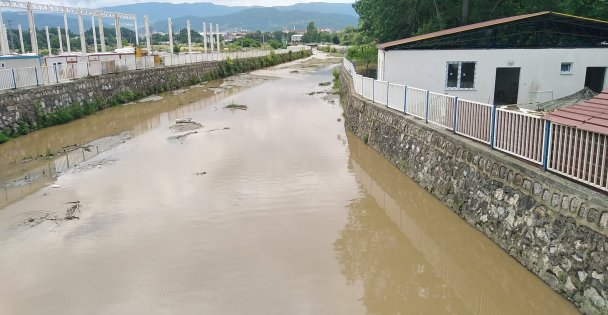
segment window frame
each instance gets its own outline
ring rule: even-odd
[[[476,90],[477,66],[477,61],[447,61],[445,69],[445,90],[450,90],[471,91]],[[460,87],[462,78],[462,65],[466,63],[470,63],[474,64],[474,71],[473,88],[464,88]],[[455,65],[453,64],[458,64],[458,69],[456,87],[448,87],[449,77],[449,69],[450,65]]]
[[[561,62],[560,65],[560,75],[572,75],[573,73],[573,62]],[[564,71],[563,72],[562,67],[564,64],[568,64],[570,67],[569,66],[569,71]]]

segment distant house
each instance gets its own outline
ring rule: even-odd
[[[497,104],[524,104],[548,101],[572,94],[587,86],[597,92],[608,88],[607,70],[608,64],[608,22],[552,12],[541,12],[532,14],[510,17],[455,28],[381,44],[378,53],[378,79],[453,95],[475,101]]]
[[[37,67],[42,64],[42,60],[39,55],[29,54],[25,54],[21,55],[4,55],[0,56],[0,70],[9,69],[27,68],[32,67]]]
[[[303,34],[296,34],[291,36],[291,42],[294,43],[298,43],[302,42],[303,38]]]

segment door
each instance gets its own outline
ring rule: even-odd
[[[494,99],[494,105],[503,105],[516,104],[518,100],[518,96],[520,73],[521,68],[496,68],[496,77]]]
[[[597,93],[602,92],[604,86],[604,82],[606,71],[606,67],[588,67],[586,73],[585,83],[585,87],[587,87]]]

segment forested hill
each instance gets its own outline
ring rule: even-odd
[[[380,42],[384,42],[468,24],[505,17],[543,11],[553,11],[604,20],[608,20],[608,1],[604,0],[477,0],[357,0],[354,5],[355,11],[359,14],[361,30],[366,34],[374,38]]]

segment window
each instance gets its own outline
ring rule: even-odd
[[[447,69],[446,88],[451,89],[475,89],[475,76],[476,62],[447,62]]]
[[[5,62],[0,62],[0,68],[6,68],[6,66]]]
[[[561,65],[560,73],[563,74],[572,74],[572,63],[570,62],[562,62]]]

